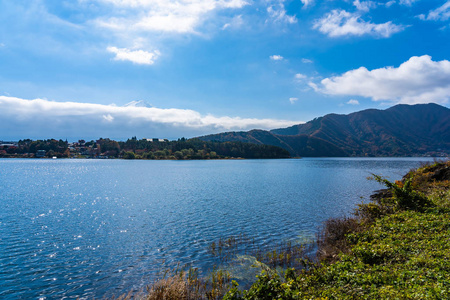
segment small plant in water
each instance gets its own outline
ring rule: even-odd
[[[271,268],[275,268],[279,267],[286,268],[296,267],[300,269],[306,266],[304,262],[306,258],[305,249],[306,249],[304,245],[293,244],[291,241],[277,244],[272,250],[265,252],[261,250],[257,250],[255,254],[256,259],[261,262],[265,264]]]

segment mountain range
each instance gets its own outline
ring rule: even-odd
[[[345,115],[329,114],[315,119],[306,123],[268,131],[260,130],[253,130],[245,132],[228,132],[198,137],[206,141],[237,141],[278,146],[287,150],[295,157],[336,157],[359,156],[414,156],[444,154],[450,154],[450,109],[436,104],[428,104],[406,105],[400,104],[384,110],[369,109]]]

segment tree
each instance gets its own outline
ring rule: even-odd
[[[181,151],[177,151],[173,153],[174,157],[178,160],[182,160],[184,157],[183,153]]]
[[[64,157],[70,157],[70,150],[68,148],[64,151],[63,156]]]
[[[135,159],[136,157],[134,153],[135,152],[128,151],[130,152],[125,152],[123,156],[124,159]]]

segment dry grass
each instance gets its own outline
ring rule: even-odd
[[[157,281],[150,286],[147,287],[147,291],[135,294],[130,293],[113,299],[120,300],[128,300],[132,299],[145,300],[215,300],[222,299],[224,295],[231,287],[231,278],[228,272],[220,270],[213,271],[209,277],[203,278],[198,277],[198,269],[190,269],[188,273],[176,270],[173,274],[172,271],[166,272],[165,277]]]
[[[177,271],[173,272],[167,276],[167,272],[165,277],[157,281],[147,289],[148,294],[141,299],[150,300],[173,300],[178,299],[183,300],[200,299],[213,300],[222,298],[223,296],[231,286],[231,276],[227,271],[219,270],[215,270],[207,277],[200,277],[199,274],[198,269],[192,268],[187,272]]]
[[[327,220],[318,235],[317,244],[318,246],[317,257],[320,261],[333,262],[337,260],[340,253],[348,253],[350,250],[350,245],[346,236],[350,233],[353,233],[361,231],[363,227],[362,223],[356,218],[333,218]]]

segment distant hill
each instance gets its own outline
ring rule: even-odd
[[[370,109],[345,115],[329,114],[305,123],[286,128],[276,129],[270,131],[256,130],[245,132],[229,132],[199,137],[206,141],[236,141],[279,146],[289,151],[293,156],[312,157],[367,156],[403,156],[422,155],[440,152],[450,153],[450,109],[436,104],[419,104],[415,105],[397,105],[385,110]]]

